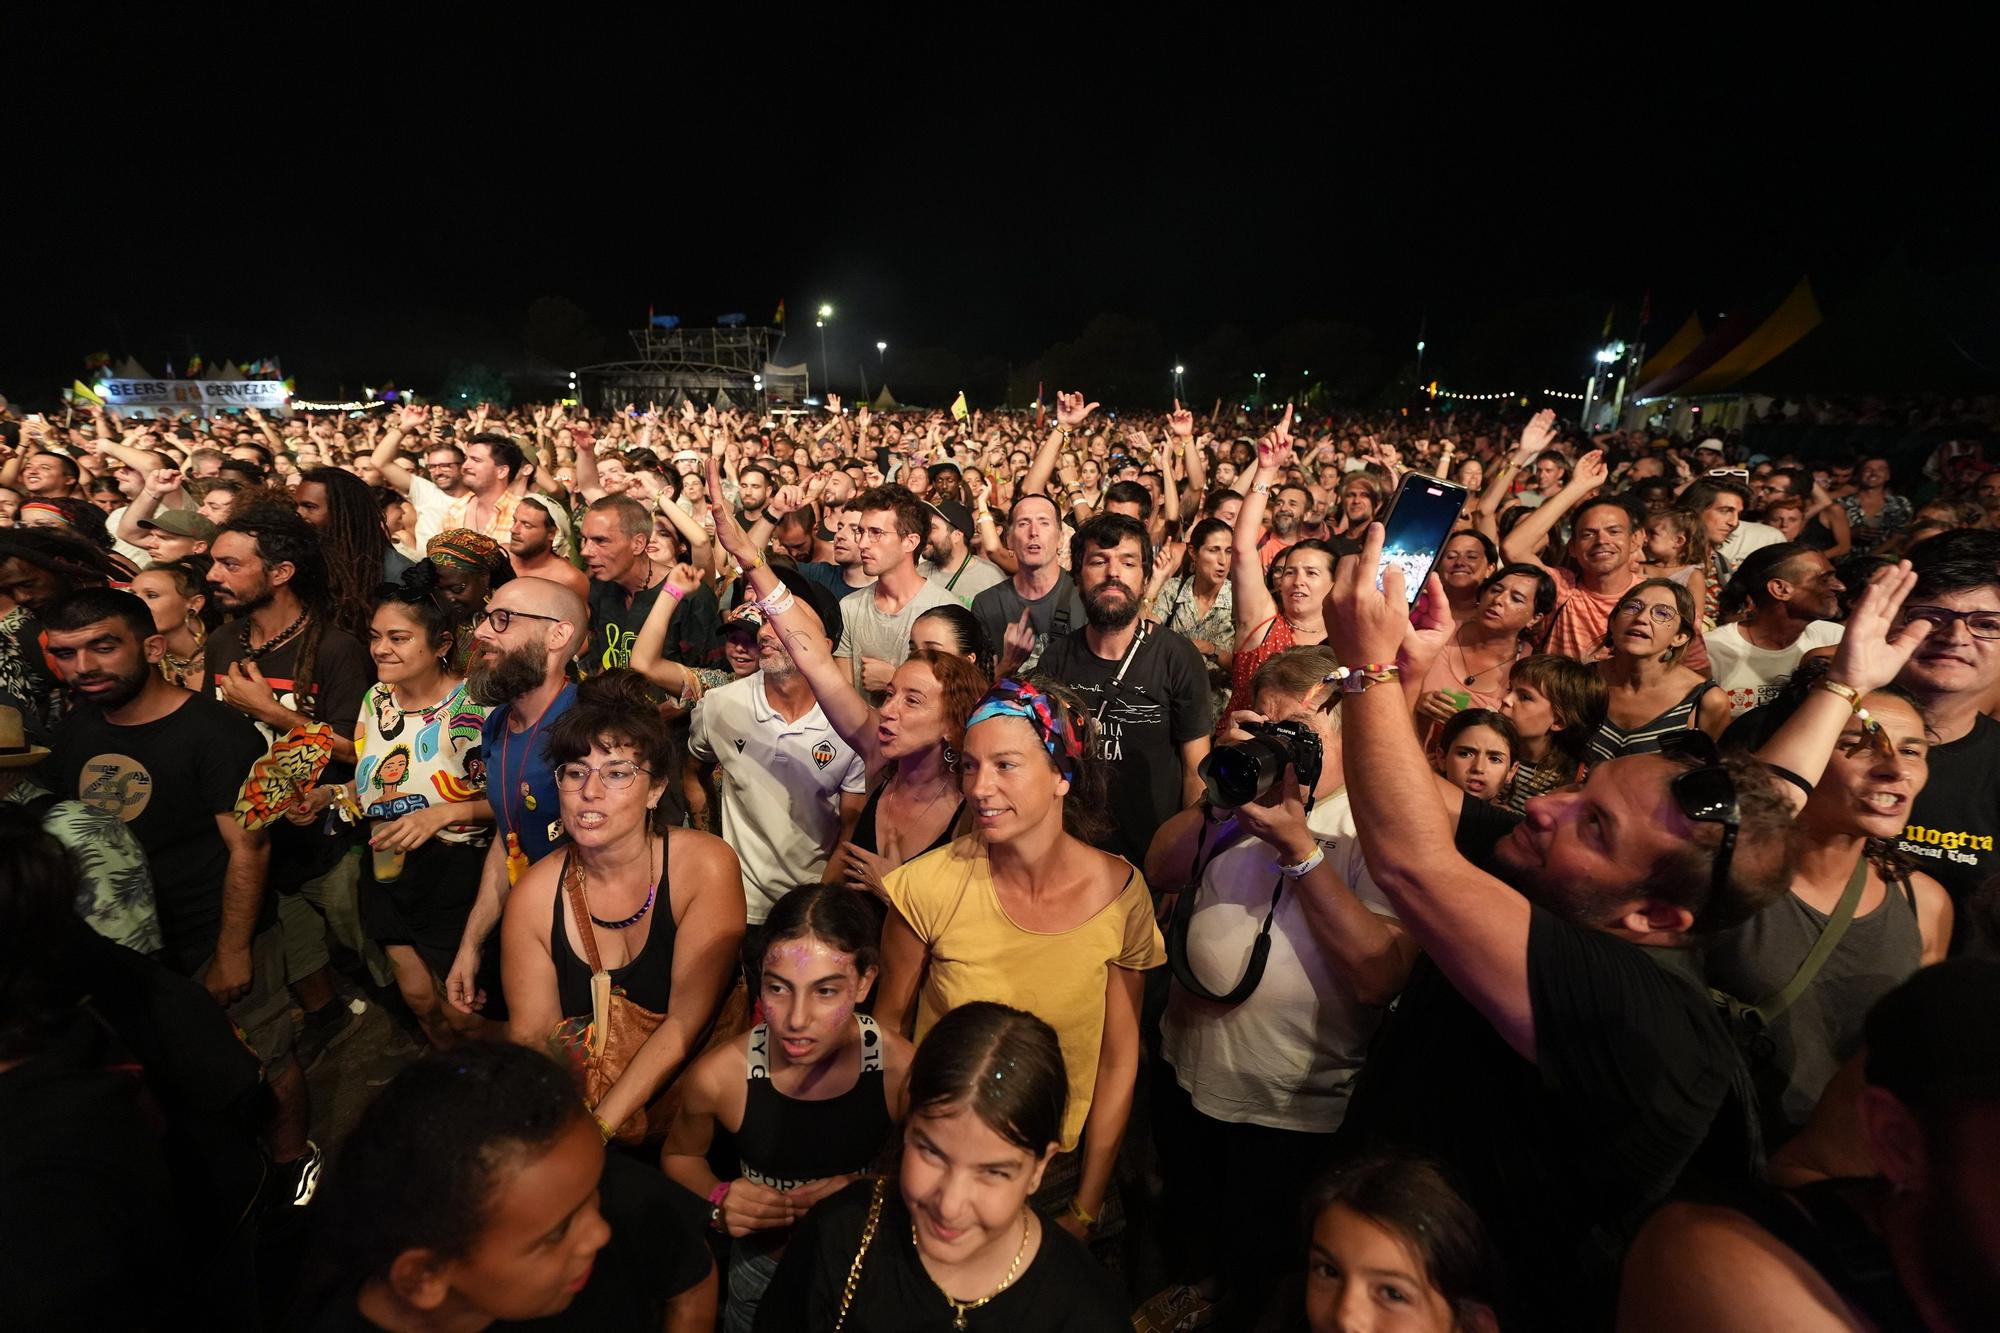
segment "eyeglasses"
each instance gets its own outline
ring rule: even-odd
[[[652,771],[627,761],[614,761],[597,767],[577,762],[558,765],[554,770],[557,787],[562,792],[579,792],[594,773],[608,790],[617,791],[628,789],[640,774],[648,774]]]
[[[1739,796],[1727,769],[1722,766],[1715,742],[1705,732],[1691,730],[1674,733],[1661,742],[1662,755],[1696,760],[1699,765],[1674,776],[1669,788],[1683,816],[1693,822],[1721,824],[1724,832],[1711,867],[1710,902],[1715,901],[1728,887],[1733,851],[1740,828]]]
[[[515,619],[530,619],[560,623],[559,617],[514,611],[502,608],[483,608],[473,614],[472,622],[475,629],[490,621],[496,633],[505,634]]]
[[[1747,479],[1750,473],[1748,468],[1740,467],[1718,467],[1707,470],[1706,475],[1710,477]]]
[[[1678,610],[1672,605],[1665,603],[1648,603],[1635,598],[1619,603],[1615,610],[1616,615],[1637,617],[1643,613],[1649,613],[1651,618],[1655,623],[1664,624],[1672,623],[1680,618]]]
[[[2000,612],[1988,611],[1957,611],[1942,607],[1918,605],[1904,607],[1902,614],[1903,624],[1921,620],[1930,626],[1931,634],[1962,620],[1971,636],[1984,639],[2000,639]]]

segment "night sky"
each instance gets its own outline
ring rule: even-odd
[[[113,166],[110,145],[17,139],[9,170],[15,197],[61,179],[53,206],[19,212],[0,389],[16,400],[47,398],[101,348],[148,364],[278,355],[308,396],[380,383],[430,387],[456,358],[523,370],[526,307],[545,295],[575,301],[618,354],[650,305],[694,324],[737,310],[762,323],[784,297],[795,333],[785,361],[812,354],[812,307],[832,301],[835,382],[874,370],[877,338],[899,351],[930,346],[1024,365],[1104,311],[1157,322],[1173,355],[1185,356],[1222,323],[1257,340],[1301,318],[1359,324],[1388,352],[1407,359],[1423,321],[1433,369],[1531,309],[1537,370],[1571,379],[1614,302],[1627,337],[1648,291],[1657,343],[1690,311],[1766,310],[1808,272],[1830,314],[1894,260],[1956,296],[1954,329],[1971,360],[1942,378],[1956,385],[2000,347],[2000,253],[1991,108],[1948,105],[1954,81],[1893,60],[1892,42],[1850,52],[1728,55],[1710,41],[1554,47],[1521,28],[1374,39],[1338,31],[1257,34],[1254,48],[1183,32],[1105,50],[1108,38],[959,39],[988,57],[899,55],[891,37],[861,34],[768,55],[701,38],[700,75],[565,57],[548,70],[465,56],[468,78],[391,80],[353,106],[351,66],[287,75],[245,102],[245,83],[127,87],[122,145],[172,140],[164,171],[55,172],[87,160]],[[205,141],[217,172],[187,169],[188,150]],[[1898,74],[1861,76],[1853,62],[1888,58]]]

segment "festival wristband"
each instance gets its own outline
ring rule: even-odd
[[[1325,852],[1323,846],[1316,846],[1311,855],[1297,864],[1279,866],[1280,873],[1289,878],[1295,880],[1302,878],[1324,862]]]
[[[676,602],[681,601],[685,594],[683,590],[670,581],[663,584],[662,590]]]
[[[1073,1198],[1068,1206],[1068,1212],[1087,1228],[1095,1225],[1098,1219],[1098,1215],[1085,1210],[1077,1199]]]

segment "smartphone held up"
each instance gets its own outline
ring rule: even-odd
[[[1384,587],[1384,573],[1392,563],[1403,572],[1407,600],[1413,606],[1456,523],[1469,493],[1462,485],[1411,472],[1403,477],[1384,522],[1384,543],[1376,580],[1377,589]]]

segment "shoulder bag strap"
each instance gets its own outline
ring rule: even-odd
[[[563,885],[591,971],[592,1022],[589,1052],[593,1058],[601,1056],[608,1037],[611,982],[608,972],[603,968],[595,942],[582,882],[582,871],[570,849],[565,851],[562,872]],[[551,949],[557,947],[558,941],[551,940]]]
[[[1829,922],[1789,983],[1776,995],[1757,1006],[1754,1012],[1767,1024],[1781,1014],[1807,990],[1817,973],[1836,949],[1851,923],[1867,880],[1869,864],[1864,851]]]
[[[878,1176],[875,1181],[868,1213],[857,1251],[851,1265],[846,1279],[833,1333],[840,1333],[850,1312],[866,1257],[878,1229],[887,1186],[887,1177]]]

